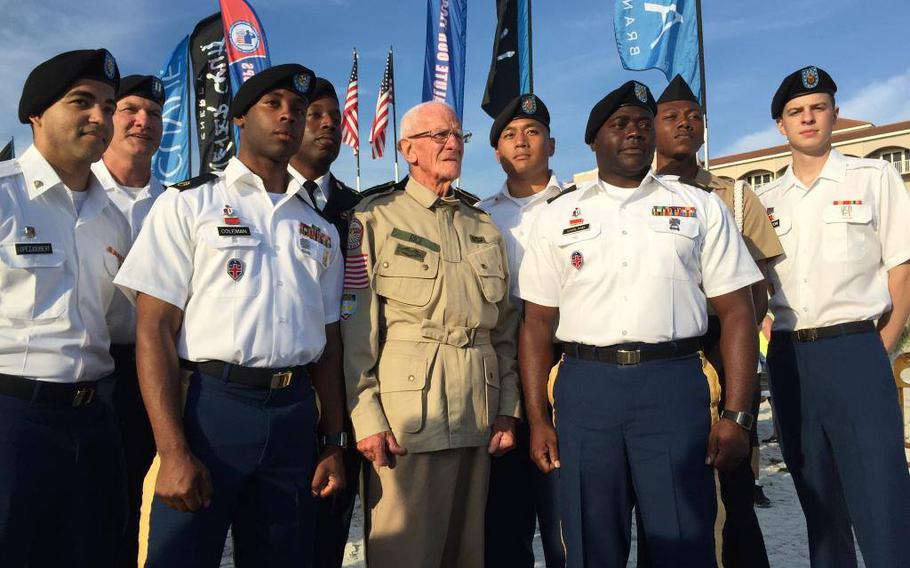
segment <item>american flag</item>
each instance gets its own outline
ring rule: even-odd
[[[342,118],[342,142],[352,147],[354,155],[359,155],[359,133],[358,110],[358,60],[356,51],[355,50],[353,65],[346,96]]]
[[[385,133],[389,119],[389,111],[390,105],[394,104],[394,87],[392,53],[390,49],[388,56],[384,74],[381,83],[378,96],[375,115],[371,130],[370,141],[372,148],[372,156],[374,160],[383,156],[385,141]]]

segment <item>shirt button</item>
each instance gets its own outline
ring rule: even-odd
[[[626,235],[628,234],[627,230],[622,230],[621,233],[622,235]]]
[[[807,307],[803,307],[803,310],[806,314],[809,311]]]
[[[481,264],[481,268],[486,269],[487,267],[487,265],[482,263]]]
[[[411,382],[413,382],[415,380],[415,376],[411,375],[408,377],[408,381]]]
[[[278,287],[282,287],[283,285],[283,281],[278,281],[277,284]]]
[[[804,278],[803,281],[804,283],[808,283],[808,278]]]
[[[622,335],[625,336],[628,334],[627,330],[622,330]]]
[[[279,318],[279,323],[287,323],[287,319],[283,317],[281,318]]]
[[[275,252],[280,252],[281,248],[279,245],[275,245],[274,248]]]
[[[426,271],[427,270],[429,269],[429,266],[425,264],[422,265],[422,270]]]
[[[382,268],[387,268],[389,267],[389,263],[387,262],[383,262],[382,266],[384,267]]]
[[[628,262],[625,262],[625,260],[622,264],[623,267],[627,267],[628,266]]]

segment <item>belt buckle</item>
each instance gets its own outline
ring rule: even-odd
[[[630,350],[620,349],[616,351],[617,359],[617,363],[620,365],[636,365],[640,363],[641,359],[641,350]]]
[[[76,392],[73,399],[72,405],[74,408],[83,406],[87,405],[93,401],[94,395],[94,389],[88,388],[79,388]]]
[[[814,342],[818,340],[818,328],[809,328],[807,329],[797,330],[797,339],[801,342]]]
[[[274,373],[272,376],[270,384],[270,389],[281,389],[285,388],[289,386],[292,380],[293,376],[293,371],[282,371],[284,372]]]

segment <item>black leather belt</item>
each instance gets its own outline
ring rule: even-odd
[[[72,383],[56,383],[3,374],[0,374],[0,394],[11,396],[36,403],[53,405],[61,407],[82,407],[91,404],[95,398],[98,381],[92,381]]]
[[[697,337],[656,344],[635,343],[623,344],[605,347],[600,347],[575,343],[564,343],[564,352],[566,356],[580,359],[604,362],[619,365],[635,365],[643,362],[683,357],[697,353],[702,348],[702,337]]]
[[[772,338],[777,337],[798,342],[813,342],[821,339],[862,333],[873,332],[876,330],[874,322],[870,320],[852,322],[816,328],[808,328],[792,331],[776,331],[772,333]]]
[[[282,389],[291,385],[295,380],[299,380],[304,373],[304,367],[300,366],[281,368],[256,368],[240,366],[219,361],[208,361],[198,363],[180,359],[181,367],[232,383],[266,389]]]

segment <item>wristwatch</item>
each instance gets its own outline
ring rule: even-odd
[[[736,411],[731,411],[723,408],[720,413],[720,417],[731,420],[742,428],[747,431],[751,430],[754,420],[754,416],[746,412]]]
[[[320,437],[320,442],[322,447],[332,446],[336,446],[344,449],[348,449],[348,436],[346,432],[341,432],[334,434],[325,434]]]

